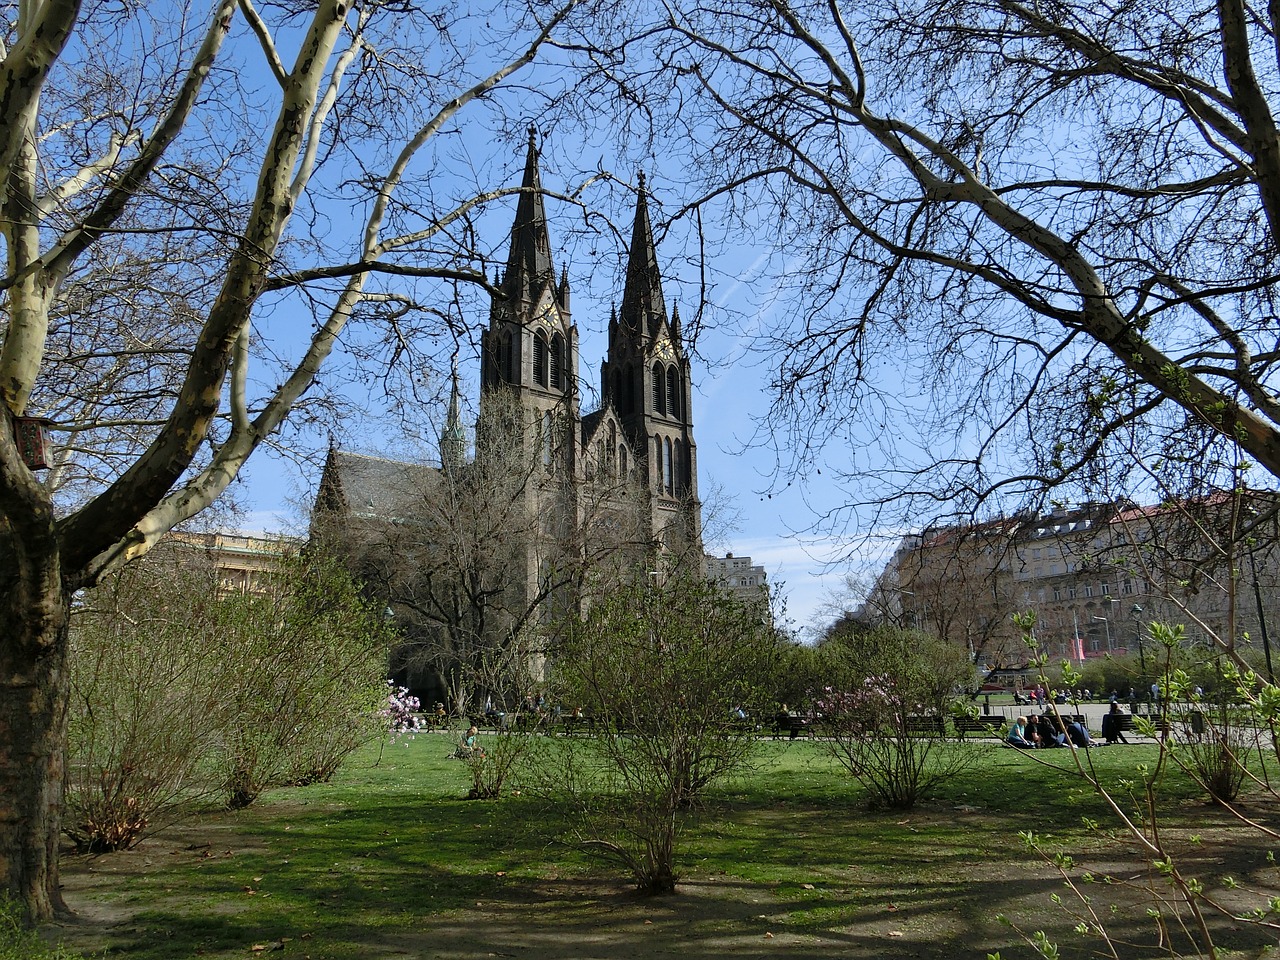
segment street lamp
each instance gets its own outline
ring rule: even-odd
[[[899,605],[901,609],[901,615],[904,620],[908,620],[909,627],[919,629],[918,616],[918,607],[916,599],[916,595],[914,591],[899,589]],[[902,603],[901,597],[912,597],[912,610],[909,619],[905,607]]]
[[[1253,582],[1255,600],[1269,681],[1274,682],[1270,642],[1267,626],[1265,610],[1258,578],[1255,556],[1255,547],[1250,547],[1248,554]]]
[[[1093,616],[1092,619],[1098,621],[1102,621],[1104,625],[1107,644],[1107,652],[1112,653],[1112,642],[1109,627],[1109,620],[1107,617],[1099,616]]]
[[[1146,670],[1145,657],[1140,620],[1143,610],[1142,606],[1135,604],[1131,607],[1131,616],[1134,620],[1135,636],[1140,658],[1143,681],[1145,684]]]

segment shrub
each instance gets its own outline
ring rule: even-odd
[[[951,776],[971,760],[973,752],[949,747],[942,736],[942,725],[958,702],[959,692],[972,686],[973,669],[963,649],[928,635],[891,626],[834,635],[820,649],[829,683],[815,705],[821,717],[824,743],[841,766],[867,790],[872,805],[908,810],[934,786]],[[936,734],[928,727],[936,722]]]
[[[705,787],[743,767],[757,742],[751,727],[733,721],[735,706],[758,715],[767,709],[772,670],[780,649],[759,608],[726,595],[696,573],[657,585],[647,578],[593,604],[586,616],[568,625],[563,642],[553,651],[557,702],[579,709],[593,721],[591,735],[567,742],[543,782],[577,806],[582,842],[626,866],[641,891],[664,894],[675,889],[677,837],[683,817]]]
[[[523,760],[530,752],[535,743],[532,734],[504,729],[484,738],[483,752],[465,760],[472,778],[472,786],[468,794],[468,799],[497,799]]]
[[[385,616],[362,598],[355,583],[331,561],[312,557],[297,561],[264,582],[262,592],[234,595],[219,604],[218,630],[224,666],[217,683],[226,693],[223,748],[220,752],[226,801],[232,809],[249,805],[268,787],[328,780],[346,755],[379,734],[386,695],[385,678],[390,636]]]
[[[384,618],[361,600],[355,585],[328,562],[314,558],[292,561],[259,583],[263,592],[225,595],[211,565],[194,562],[190,552],[161,551],[84,595],[73,615],[64,830],[81,850],[102,851],[131,847],[148,832],[219,794],[232,806],[245,806],[267,787],[328,779],[349,751],[379,733],[388,641]]]
[[[219,787],[210,760],[221,743],[222,694],[210,680],[220,671],[214,644],[193,637],[193,626],[210,620],[218,586],[209,569],[138,563],[85,596],[73,616],[71,636],[71,678],[64,830],[80,850],[98,852],[128,848],[150,830],[178,818],[195,803],[212,797]]]

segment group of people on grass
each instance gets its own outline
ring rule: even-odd
[[[1046,712],[1039,715],[1020,716],[1012,723],[1006,736],[1006,741],[1009,745],[1022,749],[1065,747],[1072,743],[1077,747],[1090,747],[1095,745],[1087,729],[1082,723],[1070,718],[1064,719],[1056,715]]]
[[[1071,744],[1077,747],[1090,747],[1099,745],[1098,741],[1093,740],[1082,718],[1065,717],[1047,711],[1038,715],[1020,716],[1011,724],[1005,739],[1009,745],[1022,749],[1061,747]],[[1121,718],[1126,716],[1116,702],[1112,702],[1109,713],[1103,716],[1102,729],[1105,743],[1129,742],[1123,733],[1124,725]]]

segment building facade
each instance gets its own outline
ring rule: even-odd
[[[1034,612],[1036,643],[1052,657],[1078,660],[1107,654],[1147,656],[1147,623],[1158,621],[1185,625],[1187,642],[1208,645],[1215,638],[1262,647],[1264,636],[1280,627],[1280,538],[1276,530],[1277,503],[1274,494],[1215,495],[1199,501],[1142,506],[1129,502],[1059,506],[1044,515],[1026,512],[981,523],[941,526],[904,537],[864,604],[861,617],[913,624],[966,646],[977,661],[994,668],[1024,663],[1028,654],[1013,614]]]
[[[704,555],[704,570],[708,580],[717,584],[732,595],[745,602],[765,604],[766,608],[769,601],[769,593],[766,569],[762,566],[753,564],[750,557],[735,556],[732,552],[722,558],[708,554]]]

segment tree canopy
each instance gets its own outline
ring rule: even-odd
[[[1235,3],[1148,3],[897,2],[859,7],[823,0],[751,0],[716,6],[690,0],[663,6],[607,52],[626,77],[619,103],[645,102],[648,128],[681,144],[697,190],[685,210],[721,214],[759,249],[761,235],[777,239],[773,274],[785,308],[762,312],[768,333],[757,340],[774,374],[773,430],[796,455],[796,473],[818,464],[842,473],[860,502],[949,502],[969,508],[992,494],[1023,497],[1070,480],[1094,489],[1124,464],[1181,464],[1193,482],[1226,481],[1237,449],[1274,476],[1280,474],[1280,407],[1276,396],[1275,229],[1280,210],[1280,145],[1273,116],[1280,78],[1272,11]]]

